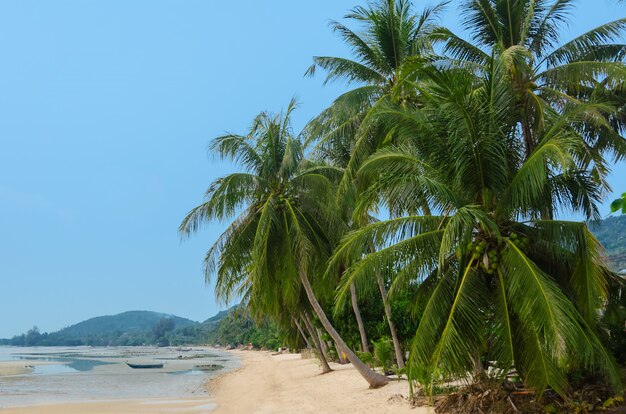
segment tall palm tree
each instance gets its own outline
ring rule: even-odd
[[[330,268],[339,261],[356,260],[346,271],[339,294],[346,295],[348,284],[371,278],[375,272],[395,273],[395,289],[403,283],[419,284],[419,292],[427,300],[411,348],[408,375],[429,388],[442,378],[466,378],[469,371],[481,377],[488,373],[504,377],[513,365],[527,385],[541,393],[549,386],[561,395],[567,395],[567,371],[577,367],[600,373],[617,389],[622,387],[614,363],[595,333],[598,310],[606,298],[610,276],[601,246],[584,223],[540,219],[542,204],[549,204],[557,211],[563,208],[594,216],[600,195],[590,170],[581,169],[574,158],[586,144],[577,127],[584,122],[605,128],[606,119],[593,116],[595,110],[604,110],[601,104],[579,104],[557,113],[545,110],[545,127],[536,134],[537,143],[527,156],[523,133],[518,126],[515,85],[507,74],[515,57],[505,53],[492,61],[490,72],[477,80],[475,74],[464,70],[431,69],[431,82],[421,86],[428,99],[422,108],[412,109],[392,105],[379,114],[398,136],[397,144],[380,150],[361,166],[358,177],[363,190],[358,209],[369,210],[372,204],[385,203],[397,212],[396,217],[363,227],[345,237],[330,263]],[[429,202],[438,215],[420,215],[415,206]],[[363,257],[362,245],[374,239],[376,251]],[[486,371],[487,361],[495,361],[495,370]]]
[[[309,137],[317,141],[318,149],[326,156],[330,156],[340,148],[349,151],[349,165],[345,181],[350,181],[358,163],[371,154],[381,143],[383,138],[370,124],[366,130],[362,125],[368,111],[378,100],[387,95],[402,79],[406,86],[396,87],[394,97],[398,101],[410,102],[414,100],[414,89],[410,85],[411,77],[407,75],[433,57],[430,35],[444,4],[424,8],[420,14],[415,13],[410,0],[377,0],[365,6],[355,7],[345,18],[363,26],[361,31],[355,31],[340,22],[332,21],[331,27],[351,50],[354,58],[315,56],[313,64],[306,73],[313,76],[319,67],[327,72],[325,83],[343,80],[358,86],[339,96],[332,105],[315,118],[307,127]]]
[[[234,219],[226,230],[209,250],[205,260],[205,273],[208,279],[216,275],[216,291],[224,296],[249,290],[249,299],[265,301],[256,304],[271,315],[279,312],[286,299],[290,298],[295,302],[286,309],[294,309],[302,287],[314,311],[324,327],[372,388],[387,384],[388,379],[367,367],[348,347],[329,321],[314,292],[311,280],[330,253],[335,228],[342,223],[336,219],[334,204],[335,187],[326,174],[326,166],[305,160],[301,139],[293,134],[290,124],[290,116],[297,105],[292,100],[285,114],[274,115],[263,113],[257,116],[248,135],[244,136],[231,134],[216,138],[210,147],[222,157],[230,159],[243,167],[246,171],[230,174],[214,181],[207,191],[207,201],[192,210],[181,223],[180,230],[183,234],[195,233],[205,221]],[[325,288],[322,278],[313,278],[317,290]],[[272,295],[278,288],[284,294]]]
[[[414,91],[410,84],[414,67],[420,67],[433,53],[429,37],[430,32],[436,27],[435,22],[443,6],[439,5],[425,9],[419,14],[414,13],[410,0],[379,0],[364,7],[357,7],[344,17],[363,25],[362,32],[356,32],[338,22],[331,22],[332,28],[352,50],[355,59],[323,56],[314,57],[314,63],[306,73],[312,76],[318,67],[327,71],[325,83],[344,79],[350,84],[355,83],[359,86],[343,94],[307,126],[307,134],[310,140],[317,140],[317,156],[342,168],[344,172],[340,197],[349,207],[353,184],[353,174],[364,159],[383,143],[384,134],[375,126],[365,122],[369,110],[380,100],[394,91],[393,100],[412,104]],[[404,359],[391,312],[391,307],[381,275],[377,275],[377,282],[384,306],[385,314],[393,341],[397,364],[400,368],[404,367]],[[351,299],[359,325],[362,341],[366,342],[356,303],[356,288],[351,286]],[[367,214],[356,220],[347,219],[354,226],[358,226],[368,221]]]
[[[596,101],[599,95],[617,92],[620,101],[624,101],[624,83],[626,79],[626,46],[623,41],[626,30],[626,17],[606,23],[566,42],[561,39],[562,27],[567,24],[574,9],[575,0],[465,0],[462,4],[460,10],[464,25],[472,36],[472,41],[468,41],[444,28],[435,29],[433,38],[443,42],[443,53],[453,64],[464,63],[478,70],[488,69],[494,56],[516,48],[515,60],[506,75],[510,77],[516,94],[514,104],[518,111],[518,119],[524,136],[525,154],[527,159],[538,144],[539,134],[543,127],[545,106],[561,112],[564,107]],[[607,153],[621,160],[626,154],[626,144],[620,136],[625,130],[624,116],[614,111],[598,113],[610,122],[610,127],[605,125],[595,129],[582,123],[580,131],[587,141],[585,150],[576,156],[583,167],[592,166],[603,179],[608,168],[605,158]]]

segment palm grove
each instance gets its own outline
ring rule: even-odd
[[[409,0],[380,0],[349,12],[346,25],[334,21],[331,27],[351,49],[351,57],[316,57],[307,74],[324,71],[327,81],[341,81],[353,86],[298,133],[291,129],[290,118],[297,105],[293,100],[283,113],[259,113],[246,135],[229,134],[212,140],[211,150],[239,166],[241,171],[215,180],[207,191],[206,202],[191,210],[179,228],[185,236],[198,230],[204,222],[227,219],[231,223],[205,255],[206,278],[214,281],[218,299],[241,298],[253,317],[272,320],[289,339],[317,348],[324,372],[331,370],[326,361],[328,337],[373,388],[384,385],[389,379],[361,360],[381,336],[390,337],[397,369],[429,393],[439,383],[453,379],[479,381],[487,377],[502,378],[513,369],[525,385],[540,394],[548,388],[566,397],[572,372],[582,372],[619,390],[621,386],[615,360],[605,345],[612,334],[603,323],[603,316],[614,311],[621,280],[607,268],[602,247],[583,222],[560,221],[557,214],[568,211],[592,220],[600,217],[598,206],[609,190],[606,179],[612,162],[623,160],[626,150],[623,132],[625,117],[626,46],[620,43],[626,27],[626,18],[610,22],[568,41],[561,38],[561,31],[575,11],[571,0],[466,0],[455,6],[470,36],[465,38],[440,25],[441,5],[416,11]]]

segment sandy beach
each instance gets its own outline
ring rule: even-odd
[[[217,414],[324,413],[400,414],[404,413],[421,414],[432,413],[434,410],[423,407],[411,408],[405,397],[409,394],[407,381],[392,381],[381,389],[371,390],[351,365],[332,364],[333,372],[321,376],[316,359],[301,359],[300,354],[286,354],[274,356],[267,352],[253,351],[233,351],[234,355],[242,359],[242,367],[206,382],[210,397],[187,399],[161,399],[109,401],[44,405],[4,409],[0,412],[8,414],[62,414],[89,413],[93,414],[116,413],[188,413],[192,414],[209,413]]]
[[[256,414],[283,413],[353,413],[368,414],[401,413],[424,414],[434,411],[423,407],[412,408],[406,400],[409,389],[406,381],[392,381],[381,389],[372,390],[351,365],[330,364],[335,371],[322,376],[316,359],[301,359],[300,354],[288,354],[273,356],[266,352],[237,352],[243,360],[243,367],[237,371],[225,374],[209,383],[210,393],[214,396],[217,407],[213,413],[218,414],[252,413]]]

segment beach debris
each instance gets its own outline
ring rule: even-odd
[[[402,404],[406,403],[407,399],[402,394],[398,393],[389,397],[387,401],[391,404]]]
[[[534,392],[510,381],[499,382],[491,381],[480,382],[443,396],[436,396],[432,402],[437,413],[458,414],[504,414],[533,413],[588,413],[598,411],[606,411],[622,404],[624,398],[612,396],[609,388],[603,385],[594,385],[588,384],[572,392],[569,399],[565,400],[560,396],[550,389],[546,390],[539,401]]]

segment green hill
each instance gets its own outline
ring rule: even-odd
[[[57,333],[69,336],[81,336],[99,334],[107,334],[119,332],[130,333],[142,332],[151,330],[161,319],[171,319],[174,323],[175,328],[198,325],[199,323],[188,319],[172,315],[148,311],[129,311],[115,315],[111,315],[95,317],[65,328],[57,332]]]
[[[114,315],[100,316],[89,319],[51,333],[40,333],[36,327],[21,335],[16,336],[10,339],[0,339],[0,345],[29,346],[77,346],[82,345],[101,346],[172,345],[195,344],[202,344],[206,343],[209,331],[215,329],[221,319],[225,317],[225,313],[219,313],[208,320],[211,324],[207,325],[174,315],[147,311],[129,311]]]
[[[603,245],[607,251],[609,260],[611,264],[612,269],[618,272],[626,273],[626,215],[611,217],[601,221],[598,225],[592,225],[591,229],[598,239]]]
[[[202,322],[203,326],[208,328],[215,327],[233,311],[239,306],[237,304],[229,309],[218,312],[217,314],[210,318],[209,318]]]

